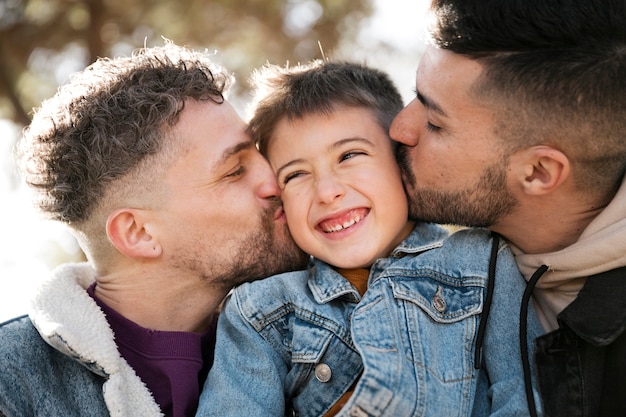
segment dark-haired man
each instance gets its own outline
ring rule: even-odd
[[[626,200],[626,3],[622,0],[513,1],[457,0],[433,0],[431,9],[435,16],[432,41],[419,65],[416,77],[416,98],[398,115],[391,128],[391,136],[402,144],[399,156],[411,202],[411,215],[422,220],[486,227],[504,236],[513,247],[519,267],[529,282],[527,293],[537,308],[546,334],[536,340],[534,357],[525,356],[528,386],[530,369],[536,367],[542,407],[546,416],[607,416],[626,415]],[[530,394],[527,399],[532,414],[538,406]],[[520,300],[524,324],[527,299]]]

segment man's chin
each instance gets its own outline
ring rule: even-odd
[[[409,203],[409,217],[413,220],[442,224],[472,227],[481,227],[490,228],[513,210],[516,206],[516,201],[505,194],[495,192],[491,195],[486,195],[479,198],[473,199],[468,195],[439,195],[423,193],[425,201],[429,201],[438,203],[429,205]]]

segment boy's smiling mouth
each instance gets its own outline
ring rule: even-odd
[[[344,230],[358,223],[366,217],[370,209],[362,208],[350,210],[333,218],[322,220],[317,227],[325,233],[333,233]]]

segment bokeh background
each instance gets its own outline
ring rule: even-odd
[[[178,44],[215,52],[215,59],[235,75],[237,82],[229,98],[244,118],[248,117],[249,86],[246,81],[251,71],[267,62],[278,64],[304,62],[321,57],[358,60],[388,72],[397,84],[406,102],[413,98],[415,68],[425,46],[424,38],[428,0],[77,0],[0,0],[0,322],[26,312],[28,299],[36,285],[59,263],[84,259],[82,253],[63,225],[45,220],[31,207],[28,191],[19,181],[12,159],[12,149],[23,127],[29,123],[32,112],[44,99],[53,95],[59,86],[98,57],[128,55],[141,46],[162,45],[164,37]]]

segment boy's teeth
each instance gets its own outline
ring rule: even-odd
[[[328,233],[336,232],[347,228],[357,223],[362,219],[361,216],[356,216],[356,217],[346,221],[342,224],[338,224],[335,226],[324,228],[324,231]]]

